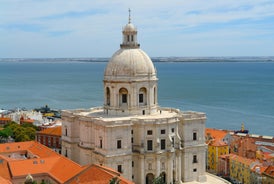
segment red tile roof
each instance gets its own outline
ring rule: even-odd
[[[222,130],[210,128],[206,128],[205,132],[206,136],[206,143],[212,146],[224,146],[228,145],[224,142],[223,143],[223,138],[227,135],[228,131],[226,130]]]
[[[221,140],[213,140],[213,141],[209,143],[209,145],[219,147],[223,146],[227,146],[227,144]]]
[[[29,174],[35,176],[41,175],[45,176],[46,175],[51,177],[51,178],[59,183],[76,183],[89,184],[87,183],[98,184],[108,183],[112,178],[116,177],[120,180],[120,184],[133,184],[133,182],[127,180],[120,176],[120,173],[109,168],[101,166],[95,165],[85,166],[81,166],[65,157],[57,153],[43,145],[35,141],[30,141],[26,142],[6,143],[0,145],[0,184],[13,180],[13,178],[25,178]]]
[[[243,157],[233,154],[230,154],[230,160],[242,163],[249,166],[250,164],[254,162],[254,160],[252,159],[250,159]]]
[[[39,174],[46,173],[59,182],[63,183],[86,168],[87,167],[83,167],[61,155],[58,154],[52,150],[41,144],[37,142],[33,141],[28,141],[30,142],[26,142],[10,143],[0,144],[0,155],[3,159],[3,162],[6,163],[4,167],[0,167],[1,175],[2,177],[2,171],[5,175],[5,178],[10,179],[13,177],[25,177],[29,174],[33,175],[34,174]],[[21,153],[26,153],[31,158],[26,158],[24,154]],[[10,173],[7,172],[7,167]],[[12,155],[18,155],[16,157]]]
[[[274,166],[270,165],[271,166],[268,166],[266,170],[265,169],[264,173],[270,176],[274,177]]]
[[[56,126],[58,127],[47,128],[42,130],[37,133],[41,134],[52,135],[58,136],[61,136],[62,132],[62,127],[60,126]]]
[[[120,173],[109,168],[103,166],[95,165],[95,164],[90,166],[81,173],[70,180],[68,183],[73,184],[85,183],[86,184],[105,184],[109,183],[109,181],[115,177],[117,177],[120,182],[118,183],[123,184],[133,184],[133,182],[125,179],[124,178],[120,176]]]

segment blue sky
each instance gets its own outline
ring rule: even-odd
[[[154,57],[176,56],[181,57],[228,56],[274,56],[274,0],[152,0],[140,0],[136,1],[120,0],[48,0],[0,0],[0,58],[33,58],[46,57],[50,58],[61,57],[110,57],[118,49],[122,39],[122,27],[128,22],[128,8],[132,9],[132,22],[138,29],[138,40],[143,50],[147,52],[149,56]]]

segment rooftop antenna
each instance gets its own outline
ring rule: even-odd
[[[132,23],[131,22],[131,9],[129,7],[129,11],[128,9],[129,13],[128,24]]]

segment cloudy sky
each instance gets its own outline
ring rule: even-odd
[[[138,39],[142,49],[152,57],[173,56],[192,57],[213,56],[274,56],[274,0],[138,0],[134,1],[124,0],[6,0],[0,0],[0,58],[16,58],[20,57],[29,58],[45,57],[49,58],[60,57],[110,57],[118,49],[122,39],[122,27],[128,22],[128,8],[132,9],[132,22],[138,29]]]

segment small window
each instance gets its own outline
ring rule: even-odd
[[[100,143],[99,147],[102,148],[103,147],[103,143],[102,139],[100,139]]]
[[[122,165],[118,165],[117,168],[118,172],[122,173]]]
[[[165,129],[161,129],[161,134],[165,134]]]
[[[152,135],[153,133],[153,131],[152,130],[148,130],[147,133],[147,135]]]
[[[193,132],[193,140],[197,140],[197,132]]]
[[[122,94],[122,103],[127,103],[127,94]]]
[[[133,137],[131,137],[131,143],[135,142],[134,141]]]
[[[152,151],[153,149],[153,141],[151,140],[147,140],[147,149],[148,151]]]
[[[165,150],[166,146],[166,140],[165,139],[161,139],[161,150]]]
[[[134,161],[132,161],[132,167],[134,167]]]
[[[127,40],[129,43],[130,39],[130,36],[128,34],[127,36]]]
[[[194,167],[193,172],[197,172],[197,169],[195,168]]]
[[[197,159],[197,155],[193,155],[193,163],[198,163]]]
[[[133,134],[133,130],[131,130],[131,134]]]
[[[134,37],[135,36],[131,35],[131,41],[134,41]]]
[[[175,145],[175,141],[173,136],[172,138],[172,147],[176,146]]]
[[[171,131],[173,134],[175,129],[173,128],[172,128]]]
[[[139,103],[143,103],[144,102],[143,95],[144,94],[139,94]]]
[[[122,145],[121,147],[121,140],[117,140],[117,149],[121,149]]]

